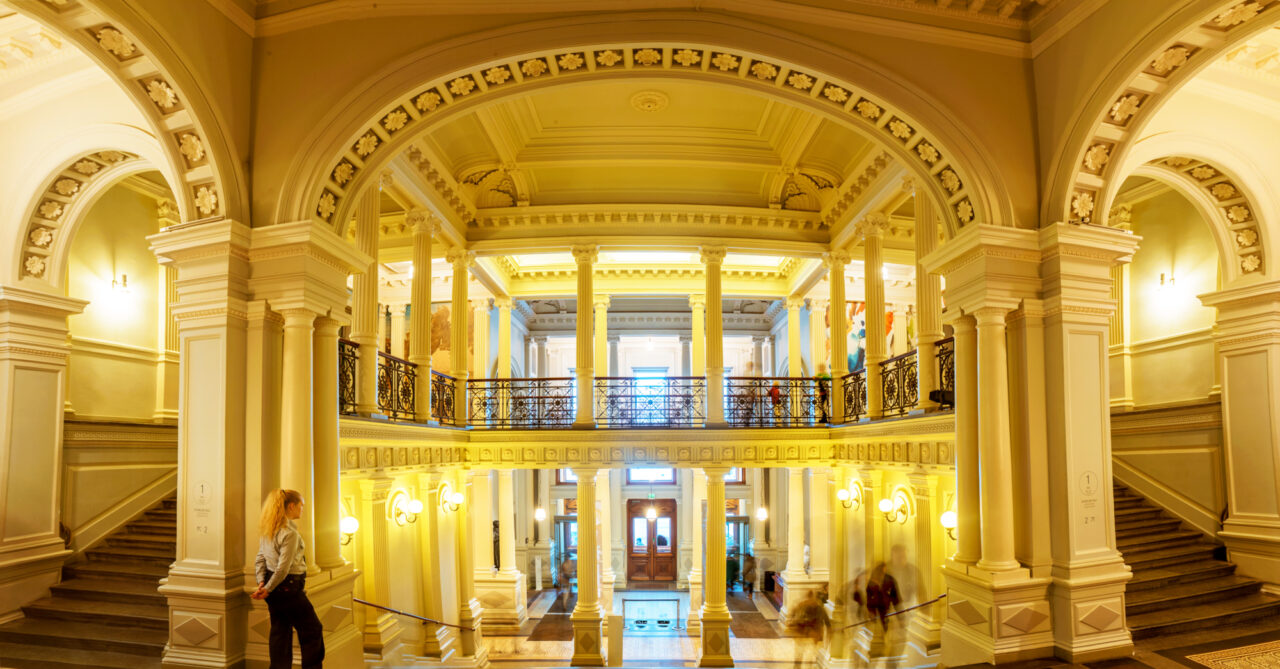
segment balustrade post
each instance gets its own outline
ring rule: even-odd
[[[872,421],[881,418],[884,412],[883,380],[881,363],[887,358],[885,351],[886,333],[882,243],[883,231],[889,222],[884,214],[870,214],[858,224],[858,232],[863,238],[866,335],[864,340],[867,393],[867,415]]]
[[[594,245],[575,245],[572,249],[577,268],[576,331],[575,347],[576,351],[576,416],[573,424],[575,428],[595,428],[594,407],[592,400],[594,381],[591,306],[593,298],[593,265],[598,255],[598,247]]]
[[[409,361],[416,365],[414,414],[416,422],[425,423],[431,419],[433,403],[432,399],[431,338],[431,324],[432,236],[438,231],[439,223],[422,211],[411,211],[406,217],[406,223],[413,229],[413,275],[411,280],[410,331]]]

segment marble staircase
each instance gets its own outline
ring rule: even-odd
[[[90,666],[112,669],[148,669],[161,667],[161,655],[167,639],[168,611],[165,599],[156,589],[175,558],[176,524],[176,499],[167,499],[112,534],[100,544],[84,552],[84,559],[64,566],[62,582],[51,587],[51,594],[22,608],[25,617],[0,625],[0,666],[16,669],[47,669]]]
[[[1270,624],[1280,621],[1280,598],[1262,592],[1259,581],[1235,574],[1235,565],[1222,559],[1221,545],[1195,530],[1185,528],[1180,521],[1124,486],[1115,484],[1114,493],[1117,547],[1134,573],[1126,588],[1126,619],[1135,640],[1184,633],[1194,630],[1269,619]]]

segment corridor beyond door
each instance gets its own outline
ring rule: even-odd
[[[627,556],[627,580],[632,581],[676,581],[677,566],[674,548],[676,544],[676,501],[672,499],[632,499],[627,502],[628,551]]]

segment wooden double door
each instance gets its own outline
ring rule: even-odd
[[[676,499],[633,499],[627,501],[627,579],[635,581],[676,581],[677,572]]]

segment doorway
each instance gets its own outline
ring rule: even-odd
[[[675,548],[676,544],[676,501],[672,499],[634,499],[627,502],[627,577],[629,581],[675,581],[677,572]]]

